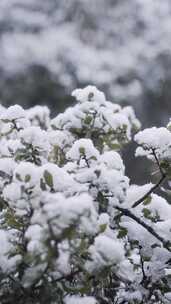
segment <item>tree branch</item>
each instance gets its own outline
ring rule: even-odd
[[[141,204],[144,200],[148,198],[148,196],[154,192],[162,183],[165,179],[167,177],[165,176],[167,175],[163,174],[160,179],[157,183],[157,184],[154,185],[145,195],[135,202],[134,203],[132,206],[132,208],[134,208]]]
[[[139,218],[129,210],[118,206],[116,206],[115,209],[119,210],[122,214],[123,215],[124,215],[132,219],[139,224],[145,229],[152,235],[162,243],[163,247],[169,251],[170,253],[171,251],[171,245],[170,241],[166,240],[162,237],[159,235],[158,234],[154,229]]]
[[[135,202],[134,203],[132,206],[132,208],[134,208],[138,206],[140,204],[151,194],[160,186],[165,179],[166,177],[166,175],[161,167],[160,162],[156,154],[155,149],[152,149],[152,153],[155,159],[157,165],[161,174],[161,178],[160,179],[157,183],[157,184],[154,185],[145,195]]]
[[[161,176],[164,176],[165,174],[163,171],[162,166],[161,168],[160,162],[158,158],[154,148],[152,149],[152,153],[155,159],[157,165],[161,174]]]

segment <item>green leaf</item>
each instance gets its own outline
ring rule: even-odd
[[[145,206],[150,204],[152,199],[152,198],[153,197],[149,196],[143,201],[143,205],[145,205]]]
[[[146,262],[148,262],[152,259],[148,256],[143,256],[143,260]]]
[[[17,172],[16,175],[15,175],[18,181],[19,179],[20,183],[22,181],[21,177]]]
[[[160,163],[161,168],[167,171],[168,170],[170,165],[168,160],[162,160]]]
[[[92,116],[88,115],[87,115],[84,121],[85,124],[89,125],[92,121]]]
[[[135,246],[139,246],[139,241],[137,240],[131,240],[131,244]]]
[[[40,181],[40,186],[43,191],[46,191],[46,185],[43,180],[43,178],[41,178]]]
[[[29,182],[31,180],[31,176],[27,174],[25,177],[25,182]]]
[[[11,120],[9,119],[1,119],[2,122],[7,123],[11,122]]]
[[[53,188],[53,178],[51,174],[46,170],[44,172],[44,178],[47,185],[51,188]]]
[[[85,148],[84,147],[80,147],[79,150],[80,154],[85,154]]]
[[[94,156],[91,156],[92,157],[89,159],[94,160],[96,161],[98,159]]]
[[[100,228],[100,232],[102,233],[106,230],[107,226],[107,224],[101,224],[99,228]]]
[[[113,150],[117,151],[121,149],[121,145],[118,143],[113,143],[109,144],[109,145],[112,150]]]
[[[151,217],[151,211],[147,208],[143,208],[143,210],[142,211],[145,218],[150,219]]]
[[[72,227],[72,225],[68,227],[63,230],[62,234],[62,238],[65,239],[70,239],[68,240],[74,239],[75,235],[76,228],[74,224]]]
[[[101,174],[101,170],[98,170],[98,169],[93,172],[96,174],[97,178],[99,178]]]
[[[171,124],[170,122],[167,126],[167,128],[170,132],[171,130]]]
[[[117,237],[120,238],[124,238],[127,234],[128,232],[126,228],[121,226],[120,225],[119,230]]]
[[[133,267],[134,271],[136,271],[141,267],[137,264],[134,264]]]
[[[81,239],[80,245],[79,246],[79,250],[80,254],[84,252],[87,246],[86,241],[85,243],[85,239]]]
[[[19,221],[15,216],[12,211],[8,210],[5,215],[5,217],[7,225],[11,227],[12,228],[20,230],[20,229],[22,226],[21,222],[19,222]]]

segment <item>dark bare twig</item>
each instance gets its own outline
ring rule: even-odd
[[[87,158],[86,157],[85,153],[82,157],[82,159],[84,159],[88,168],[90,168],[90,166]]]
[[[162,175],[162,176],[158,182],[156,182],[158,183],[154,185],[145,195],[135,202],[134,203],[132,206],[132,208],[134,208],[141,204],[144,200],[148,198],[148,196],[152,194],[162,183],[165,179],[166,177],[166,175]]]
[[[144,267],[144,262],[143,258],[141,254],[141,250],[142,248],[143,247],[139,246],[139,250],[140,258],[141,268],[143,277],[141,283],[144,287],[148,287],[144,285],[146,285],[150,282],[149,281],[147,278]]]
[[[161,167],[160,163],[157,156],[155,152],[155,149],[152,149],[152,153],[156,161],[156,163],[158,167],[161,174],[161,178],[160,179],[146,194],[135,202],[134,203],[132,206],[132,208],[134,208],[141,204],[144,200],[148,198],[149,194],[150,195],[162,184],[166,177],[166,175],[163,171]]]
[[[159,160],[156,154],[155,149],[152,149],[152,153],[155,159],[157,165],[161,174],[161,176],[165,175],[165,173],[164,173],[159,161]]]

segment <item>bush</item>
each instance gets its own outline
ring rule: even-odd
[[[0,300],[2,304],[12,303],[95,304],[107,304],[170,303],[171,295],[170,265],[171,253],[171,207],[166,198],[170,194],[166,188],[171,174],[171,138],[170,125],[166,128],[153,128],[140,131],[135,135],[135,140],[139,145],[136,151],[136,156],[145,156],[155,163],[157,170],[155,174],[160,175],[157,184],[148,183],[142,186],[130,185],[120,153],[124,145],[130,142],[133,134],[139,130],[140,124],[131,107],[121,107],[106,100],[104,94],[91,85],[83,89],[76,89],[72,95],[78,100],[77,104],[51,120],[48,108],[39,106],[26,110],[17,105],[7,108],[1,107],[0,124],[1,143],[0,150],[0,248]],[[153,193],[165,182],[162,189],[163,197]]]

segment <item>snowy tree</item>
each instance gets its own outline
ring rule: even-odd
[[[116,102],[132,102],[141,114],[142,120],[150,126],[154,123],[162,123],[168,121],[168,109],[170,109],[170,102],[171,92],[170,88],[171,76],[171,63],[170,57],[171,37],[170,32],[171,22],[170,18],[171,10],[171,0],[73,0],[64,0],[60,1],[52,0],[45,1],[37,0],[0,0],[0,73],[1,77],[0,90],[0,99],[8,104],[17,103],[28,105],[44,103],[48,101],[55,110],[58,102],[58,112],[63,107],[68,105],[67,100],[57,99],[78,86],[83,86],[91,82],[105,90],[109,97]]]
[[[171,175],[171,139],[170,122],[166,128],[152,128],[139,131],[140,123],[131,107],[123,107],[106,100],[105,95],[94,86],[89,86],[83,89],[77,89],[71,94],[77,99],[77,104],[51,119],[49,109],[40,106],[26,110],[17,105],[6,108],[1,105],[0,126],[0,257],[0,300],[2,304],[13,303],[86,304],[155,304],[169,304],[171,297],[170,263],[171,257],[171,207],[169,201],[169,190]],[[131,185],[125,173],[125,168],[121,155],[123,146],[130,142],[135,133],[135,140],[138,144],[136,156],[146,157],[157,165],[154,174],[160,177],[156,184],[148,183],[144,185]],[[156,192],[160,187],[162,191],[159,196]]]

